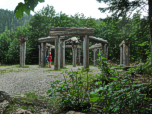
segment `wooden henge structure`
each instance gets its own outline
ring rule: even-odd
[[[85,50],[83,51],[85,51],[87,56],[85,57],[86,65],[84,63],[84,67],[87,68],[89,68],[89,51],[87,51],[89,47],[88,48],[89,42],[89,36],[92,36],[93,34],[93,29],[91,28],[77,28],[61,27],[51,27],[50,30],[50,36],[54,38],[56,38],[52,40],[53,41],[54,40],[55,42],[55,63],[54,68],[55,70],[59,70],[60,68],[60,46],[62,44],[63,49],[64,47],[64,53],[65,51],[65,36],[81,36],[85,37],[84,40],[84,42],[86,42],[84,46],[85,48]],[[43,39],[38,39],[40,40],[37,41],[41,42],[42,51],[46,49],[46,45],[46,41],[50,42],[51,42],[50,40],[44,39],[43,40],[45,40],[45,42],[43,41],[44,42],[39,41],[42,40]],[[42,57],[41,60],[44,61],[44,56],[40,56]],[[41,62],[44,63],[46,62]],[[59,43],[61,42],[61,44]],[[44,51],[43,53],[45,53]],[[64,56],[63,58],[65,58]]]
[[[46,39],[47,38],[39,38],[39,40],[38,40],[41,44],[41,48],[40,48],[44,54],[45,55],[46,47],[46,42],[51,42],[55,41],[55,57],[54,62],[55,60],[54,68],[55,70],[59,70],[60,68],[64,67],[65,63],[65,40],[66,40],[65,36],[79,36],[83,37],[83,53],[84,51],[83,57],[83,61],[84,69],[87,68],[89,68],[89,40],[95,42],[100,42],[106,44],[103,39],[97,38],[92,36],[93,34],[93,29],[91,28],[77,28],[61,27],[51,27],[50,30],[50,37]],[[41,65],[42,67],[45,66],[45,56],[42,55],[41,56]],[[73,54],[73,58],[73,62],[77,59],[74,59],[75,58],[75,54]],[[73,65],[74,66],[76,66],[74,62]],[[73,49],[74,51],[74,48],[72,45]],[[76,51],[73,52],[76,53]]]
[[[107,61],[108,59],[108,46],[111,45],[107,42],[108,41],[101,38],[92,37],[97,40],[95,41],[100,43],[96,43],[96,44],[91,46],[90,48],[89,46],[89,50],[92,50],[94,54],[93,53],[94,57],[93,62],[94,60],[94,66],[98,65],[97,64],[97,60],[96,62],[98,56],[96,55],[99,54],[97,53],[102,54],[98,52],[100,52],[103,51],[104,56],[106,59]],[[101,59],[100,56],[99,59]]]
[[[46,48],[43,49],[43,50],[45,49],[46,49],[45,52],[47,53],[44,53],[44,51],[42,51],[42,47],[39,43],[39,47],[38,45],[39,48],[39,66],[40,66],[44,67],[46,64],[46,60],[42,58],[46,58],[47,57],[45,56],[50,54],[52,49],[56,50],[55,49],[55,46],[48,43],[46,43]],[[63,41],[65,42],[60,42],[61,46],[60,44],[60,68],[64,68],[65,64],[65,48],[72,48],[72,45],[66,45],[64,44],[68,41],[66,40]],[[39,38],[39,42],[44,43],[42,42],[47,42],[46,39],[52,41],[56,40],[54,39],[56,38],[52,37],[49,36],[45,38]],[[73,58],[75,58],[74,60],[75,62],[73,64],[74,67],[76,67],[76,61],[77,49],[81,50],[79,49],[83,48],[80,46],[75,47],[77,48],[75,52],[73,50],[73,56],[74,54]],[[79,55],[78,60],[79,62],[78,63],[80,63],[80,53],[78,53],[78,57]],[[64,38],[66,37],[62,36],[60,37]],[[81,64],[77,64],[79,65]]]
[[[46,65],[46,50],[48,50],[47,54],[51,53],[51,49],[55,49],[54,69],[57,70],[64,67],[65,63],[65,48],[73,48],[73,51],[74,49],[75,48],[71,45],[65,45],[65,41],[67,40],[66,36],[80,36],[80,39],[83,40],[83,61],[84,69],[89,68],[89,41],[91,42],[102,43],[103,46],[107,45],[108,43],[104,40],[100,38],[93,37],[93,29],[91,28],[78,28],[60,27],[51,27],[50,30],[50,36],[45,38],[40,38],[38,39],[39,45],[39,65],[43,67],[47,66]],[[25,54],[27,37],[23,38],[20,38],[20,55],[22,54],[24,56],[20,56],[20,62],[20,66],[24,66],[25,64]],[[78,55],[80,55],[80,51],[81,46],[76,46],[75,50],[79,49],[79,51]],[[52,45],[47,43],[48,42],[55,42],[55,46]],[[80,62],[80,56],[78,58],[79,64]],[[74,51],[72,52],[76,53],[76,51]],[[106,50],[105,53],[107,52]],[[75,55],[77,54],[72,54]],[[103,47],[102,49],[104,49]],[[74,60],[76,60],[75,58]],[[75,66],[74,64],[73,66]]]
[[[129,66],[130,65],[129,60],[129,46],[130,40],[123,40],[119,46],[120,48],[120,65],[122,65],[122,64],[126,66]]]

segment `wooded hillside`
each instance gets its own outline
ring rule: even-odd
[[[12,11],[1,9],[0,10],[0,33],[2,33],[6,30],[4,29],[10,30],[10,32],[13,32],[14,31],[16,27],[25,25],[26,27],[26,22],[30,20],[32,16],[32,15],[23,14],[25,15],[20,19],[18,20],[15,16],[14,12]]]

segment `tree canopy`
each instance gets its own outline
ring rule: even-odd
[[[23,17],[23,13],[25,12],[26,14],[30,15],[30,13],[31,9],[34,13],[34,9],[37,5],[39,1],[40,3],[44,2],[44,0],[24,0],[25,3],[20,2],[20,4],[19,2],[14,11],[14,12],[17,19],[19,19]]]

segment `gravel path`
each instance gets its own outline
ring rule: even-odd
[[[48,95],[46,93],[48,90],[50,86],[50,81],[54,81],[58,79],[64,79],[63,74],[59,74],[64,71],[55,71],[45,72],[51,68],[38,68],[38,65],[28,65],[31,67],[27,68],[13,68],[13,71],[21,71],[19,72],[12,72],[1,74],[0,75],[0,89],[5,91],[12,96],[16,95],[17,94],[23,95],[26,92],[31,92],[35,91],[36,94],[48,97]],[[66,70],[71,71],[71,67],[73,71],[77,70],[78,68],[82,68],[82,66],[72,67],[72,65],[67,65],[69,66],[65,66],[69,69],[63,69]],[[93,74],[100,73],[99,69],[96,67],[94,67],[90,66],[90,69],[95,70],[99,70]],[[54,68],[53,64],[51,69],[55,69]],[[0,69],[4,69],[4,67],[0,67]],[[7,70],[10,70],[12,68],[10,66],[10,69],[8,68]]]

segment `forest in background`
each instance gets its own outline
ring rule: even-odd
[[[19,64],[20,48],[20,44],[19,37],[22,35],[28,35],[28,40],[26,43],[26,64],[38,64],[38,46],[37,44],[38,38],[49,36],[50,29],[49,28],[53,26],[56,27],[74,27],[78,28],[82,27],[93,28],[94,30],[94,36],[102,38],[106,40],[110,43],[108,59],[115,61],[120,59],[120,50],[119,45],[123,40],[130,39],[130,62],[134,62],[145,61],[151,57],[150,52],[150,37],[149,26],[147,17],[141,18],[141,14],[139,11],[134,14],[132,18],[128,18],[124,16],[123,18],[113,17],[108,17],[104,19],[100,18],[101,19],[87,18],[82,14],[77,13],[73,16],[71,15],[70,17],[64,13],[61,12],[57,14],[53,6],[46,5],[48,6],[44,7],[33,16],[24,14],[23,18],[19,20],[16,19],[12,11],[8,11],[6,10],[0,9],[0,15],[4,15],[0,17],[0,33],[1,31],[0,38],[0,60],[1,64]],[[67,60],[73,58],[70,54],[71,50],[67,49],[65,55]],[[92,51],[90,51],[90,57],[93,57]],[[96,44],[94,43],[90,42],[89,46]],[[81,51],[83,54],[83,47]],[[54,59],[54,53],[52,53],[53,57]],[[53,44],[55,43],[50,43]]]
[[[0,9],[0,33],[2,33],[7,29],[8,31],[9,29],[11,33],[14,32],[15,28],[17,28],[19,26],[24,26],[22,25],[26,26],[26,22],[30,20],[32,16],[33,15],[29,15],[25,14],[24,15],[21,19],[17,19],[13,11],[6,10],[2,9]]]

